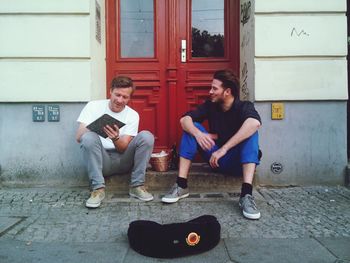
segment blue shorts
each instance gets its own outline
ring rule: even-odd
[[[219,159],[219,167],[213,170],[225,173],[235,175],[242,175],[242,164],[249,163],[255,163],[257,166],[259,163],[259,157],[258,159],[259,151],[259,139],[258,132],[255,132],[252,136],[243,141],[239,144],[229,150],[224,156]],[[218,145],[214,145],[213,148],[208,151],[203,150],[198,144],[194,136],[186,132],[184,132],[182,137],[179,151],[179,155],[184,158],[189,160],[193,160],[198,151],[199,151],[204,160],[208,162],[213,152],[214,152],[220,148]],[[204,133],[208,133],[202,125],[198,123],[194,123],[195,126]]]

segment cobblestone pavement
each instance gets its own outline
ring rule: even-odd
[[[124,193],[116,193],[111,190],[108,191],[106,200],[99,209],[86,209],[84,204],[89,195],[89,190],[80,188],[68,189],[43,189],[39,188],[23,189],[0,189],[0,240],[8,239],[29,242],[111,242],[126,240],[126,234],[129,223],[134,220],[152,220],[163,223],[183,222],[204,214],[211,214],[217,217],[222,227],[221,238],[333,238],[350,238],[350,189],[343,187],[295,187],[278,189],[266,188],[260,188],[255,192],[256,202],[262,214],[261,220],[256,221],[246,220],[242,216],[237,204],[239,196],[236,192],[214,193],[192,193],[190,197],[171,205],[162,204],[160,200],[161,195],[157,193],[154,201],[145,203],[130,198]]]

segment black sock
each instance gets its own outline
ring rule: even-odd
[[[178,186],[184,189],[187,188],[187,180],[186,178],[178,177],[177,178],[177,182]]]
[[[248,194],[251,195],[252,195],[252,190],[253,188],[251,184],[247,183],[243,183],[241,189],[241,193],[240,197],[243,197]]]

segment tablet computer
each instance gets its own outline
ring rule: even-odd
[[[111,126],[113,128],[114,125],[117,125],[119,129],[123,127],[126,124],[116,119],[110,115],[109,114],[105,114],[103,115],[88,125],[87,128],[91,131],[95,132],[99,135],[105,138],[109,136],[104,132],[103,127],[105,127],[107,125]]]

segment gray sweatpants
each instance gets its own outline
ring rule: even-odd
[[[131,179],[130,186],[133,187],[143,185],[145,181],[145,174],[148,163],[153,150],[154,140],[153,134],[148,131],[141,131],[132,139],[127,148],[123,153],[119,153],[115,150],[108,150],[104,149],[98,135],[95,133],[90,131],[83,134],[81,138],[81,146],[84,161],[90,181],[90,185],[93,190],[106,186],[105,185],[104,175],[121,174],[131,171]]]

